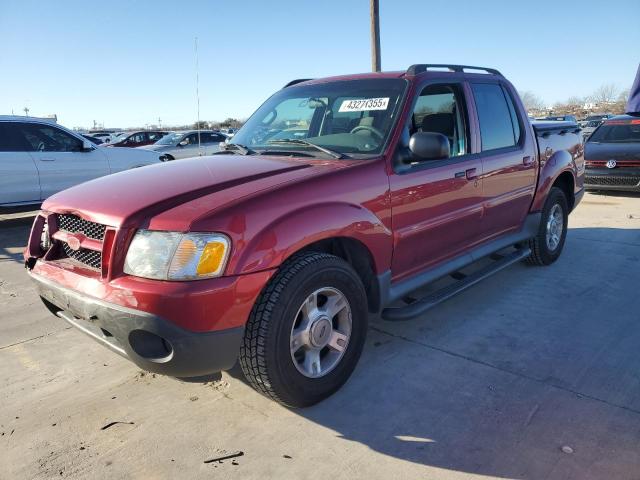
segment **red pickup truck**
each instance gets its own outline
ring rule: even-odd
[[[248,381],[260,392],[288,406],[307,406],[335,392],[351,375],[363,348],[370,313],[391,321],[409,319],[518,260],[545,266],[558,259],[566,239],[568,215],[583,196],[584,153],[578,126],[569,122],[530,123],[514,87],[496,70],[476,67],[418,64],[400,72],[364,74],[291,82],[267,100],[217,155],[129,170],[83,184],[49,197],[36,217],[25,253],[26,266],[46,306],[57,315],[145,370],[181,377],[195,377],[230,368],[238,358]],[[413,292],[437,279],[444,286],[422,298]]]

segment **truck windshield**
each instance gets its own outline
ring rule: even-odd
[[[632,121],[622,124],[605,124],[599,127],[589,138],[588,143],[640,143],[640,120],[638,121]]]
[[[283,151],[327,156],[323,152],[306,143],[311,143],[351,157],[376,155],[381,153],[399,114],[399,109],[407,83],[404,79],[386,79],[340,81],[289,87],[279,91],[266,101],[250,118],[229,143],[244,145],[257,152]]]

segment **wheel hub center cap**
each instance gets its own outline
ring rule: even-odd
[[[332,326],[331,322],[328,317],[322,316],[314,321],[310,329],[310,333],[309,337],[312,345],[317,348],[321,348],[325,347],[328,343],[331,335],[332,330]]]

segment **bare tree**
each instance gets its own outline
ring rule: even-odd
[[[612,83],[607,83],[609,84],[604,84],[594,91],[590,98],[591,101],[597,104],[609,104],[615,102],[620,92],[616,85]]]
[[[619,94],[617,100],[617,102],[624,103],[626,104],[630,94],[630,88],[629,88],[622,90]]]
[[[525,108],[528,112],[533,111],[539,111],[543,110],[545,106],[543,100],[534,93],[530,91],[526,91],[522,92],[519,92],[522,101]]]

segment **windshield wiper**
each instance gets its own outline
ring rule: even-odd
[[[215,153],[223,153],[228,151],[235,150],[242,155],[252,155],[256,154],[256,152],[245,146],[241,144],[235,143],[221,143],[220,145],[221,151]]]
[[[303,145],[312,147],[329,155],[334,158],[338,159],[349,158],[345,155],[341,153],[321,146],[305,140],[299,139],[279,139],[277,140],[269,140],[266,144],[282,144]]]

